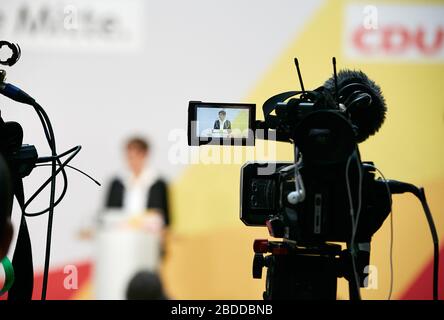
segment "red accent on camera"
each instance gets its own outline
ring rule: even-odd
[[[254,241],[253,248],[255,253],[267,253],[268,251],[268,247],[269,243],[267,239],[257,239]]]

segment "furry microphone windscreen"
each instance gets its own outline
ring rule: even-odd
[[[365,140],[370,136],[375,134],[380,128],[384,122],[387,109],[385,101],[380,87],[363,72],[358,70],[346,70],[340,70],[337,76],[337,84],[338,98],[339,102],[344,104],[352,122],[357,128],[357,142],[361,142]],[[335,93],[335,82],[334,75],[324,83],[324,87],[330,91],[333,96]]]

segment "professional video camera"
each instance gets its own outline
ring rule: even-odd
[[[0,114],[0,241],[5,231],[5,224],[10,218],[12,212],[13,198],[15,196],[22,212],[17,241],[12,262],[6,256],[1,260],[6,276],[4,287],[0,289],[0,295],[8,292],[8,300],[30,300],[33,292],[33,281],[34,277],[31,244],[27,224],[26,217],[36,217],[48,212],[48,224],[42,290],[42,299],[46,299],[51,243],[52,227],[54,208],[59,204],[66,194],[68,182],[65,167],[73,168],[100,184],[80,170],[67,164],[77,155],[82,146],[77,146],[59,155],[56,150],[56,144],[54,132],[49,118],[44,109],[29,95],[15,86],[6,82],[6,72],[0,69],[0,94],[5,96],[17,102],[31,106],[36,112],[42,124],[44,133],[51,151],[51,156],[43,157],[38,157],[37,149],[32,145],[23,144],[23,129],[19,123],[10,121],[5,122]],[[25,201],[25,196],[22,179],[30,174],[34,168],[40,166],[52,166],[51,176]],[[50,184],[50,196],[49,207],[38,212],[31,213],[26,211],[29,204]],[[7,60],[0,60],[0,64],[10,66],[14,65],[20,59],[21,51],[19,46],[6,41],[0,41],[0,50],[5,46],[9,48],[11,55]],[[56,189],[56,177],[61,171],[63,178],[63,189],[57,200],[55,195]],[[3,245],[9,248],[9,240],[8,243]],[[65,162],[60,160],[67,156]]]
[[[435,258],[434,297],[437,297],[438,239],[431,215],[426,203],[423,190],[402,182],[375,178],[377,169],[372,162],[362,162],[357,144],[378,131],[385,119],[386,105],[379,86],[362,72],[346,70],[336,73],[336,61],[333,57],[334,75],[320,87],[312,91],[305,91],[298,62],[295,58],[301,90],[280,93],[268,99],[263,105],[264,121],[255,121],[255,104],[229,104],[191,101],[189,105],[188,145],[218,144],[233,145],[255,145],[255,138],[293,143],[294,149],[294,162],[248,162],[241,168],[240,219],[248,226],[266,226],[271,236],[284,241],[254,240],[253,278],[261,278],[263,266],[268,269],[264,299],[336,299],[337,277],[344,277],[349,281],[350,299],[360,299],[360,290],[367,282],[371,238],[390,213],[393,193],[411,192],[418,196],[424,207],[434,240]],[[345,242],[348,249],[342,250],[342,246],[331,242]]]

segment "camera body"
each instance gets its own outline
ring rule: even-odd
[[[240,195],[240,219],[246,226],[266,226],[273,237],[292,240],[301,245],[310,246],[330,241],[335,242],[346,242],[350,240],[352,227],[349,207],[346,182],[344,178],[345,165],[340,165],[320,167],[316,166],[300,166],[299,171],[305,184],[306,197],[302,202],[295,204],[289,203],[288,195],[295,190],[294,177],[294,164],[290,162],[261,163],[257,162],[248,162],[241,168]],[[361,168],[363,172],[361,209],[356,238],[358,242],[369,242],[372,236],[382,224],[390,210],[390,200],[387,196],[386,186],[383,181],[375,179],[373,163],[362,163]],[[352,167],[350,176],[351,190],[358,190],[357,167]],[[275,171],[269,175],[261,173],[275,166]]]

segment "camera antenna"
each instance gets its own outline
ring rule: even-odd
[[[338,98],[338,84],[337,77],[336,62],[336,58],[334,57],[333,56],[332,61],[333,67],[334,79],[335,97],[336,103],[339,103]]]
[[[298,59],[296,58],[294,58],[294,62],[297,70],[299,81],[303,94],[305,94],[305,91],[303,82],[300,69]]]

